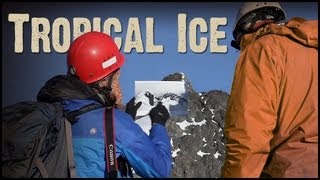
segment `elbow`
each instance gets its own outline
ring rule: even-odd
[[[171,167],[160,171],[159,172],[159,178],[169,178],[171,175],[171,170],[172,168]]]
[[[158,169],[158,173],[160,178],[169,178],[171,176],[172,170],[172,157],[168,157],[164,165],[162,166]]]

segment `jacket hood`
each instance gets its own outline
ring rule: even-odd
[[[68,75],[58,75],[48,80],[38,93],[37,98],[38,102],[46,102],[50,103],[68,100],[77,99],[89,99],[94,100],[101,103],[101,99],[99,97],[88,85],[76,78]]]
[[[286,36],[301,44],[309,47],[318,48],[318,20],[306,20],[302,18],[296,17],[291,19],[287,22],[283,24],[279,24],[271,23],[261,28],[257,31],[253,33],[243,35],[240,45],[242,51],[248,44],[249,44],[264,35],[269,34],[274,34],[282,36]]]

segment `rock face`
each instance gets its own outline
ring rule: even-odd
[[[228,93],[218,90],[212,90],[208,92],[197,92],[192,88],[192,84],[188,80],[183,73],[174,73],[163,78],[162,81],[183,81],[187,92],[187,116],[171,116],[167,122],[166,127],[171,138],[172,152],[173,161],[171,178],[219,178],[221,173],[221,168],[225,159],[225,140],[223,132],[226,109],[229,96]],[[139,176],[134,173],[134,177],[139,177]]]
[[[184,75],[183,73],[174,73],[176,74],[171,74],[161,80],[166,81],[184,81],[188,93],[187,116],[183,117],[173,117],[167,122],[166,126],[171,137],[173,164],[172,178],[192,178],[196,177],[203,178],[215,178],[220,177],[220,171],[225,158],[225,139],[223,134],[225,113],[229,95],[225,92],[218,90],[214,90],[207,92],[198,93],[194,91],[191,84]]]

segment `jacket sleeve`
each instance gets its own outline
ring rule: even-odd
[[[129,163],[137,174],[144,178],[154,177],[152,178],[168,177],[171,175],[172,163],[172,159],[170,137],[168,136],[166,128],[161,125],[157,124],[153,125],[150,131],[149,136],[145,133],[139,125],[135,123],[129,115],[125,113],[121,113],[117,112],[116,132],[117,150]]]
[[[273,131],[276,125],[276,119],[279,89],[279,75],[276,68],[275,59],[279,58],[277,54],[271,51],[270,46],[264,46],[265,42],[261,41],[256,41],[248,46],[241,54],[237,63],[232,87],[227,109],[226,116],[224,133],[227,141],[226,148],[226,157],[221,174],[222,177],[259,177],[266,162],[270,148],[270,141],[273,137]]]

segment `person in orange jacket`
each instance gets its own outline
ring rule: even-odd
[[[226,149],[226,158],[221,173],[221,177],[318,177],[318,20],[308,20],[296,17],[284,22],[286,15],[279,3],[273,2],[245,2],[239,11],[237,21],[233,32],[234,40],[231,44],[242,51],[236,65],[234,77],[226,115],[224,134],[227,140]]]

